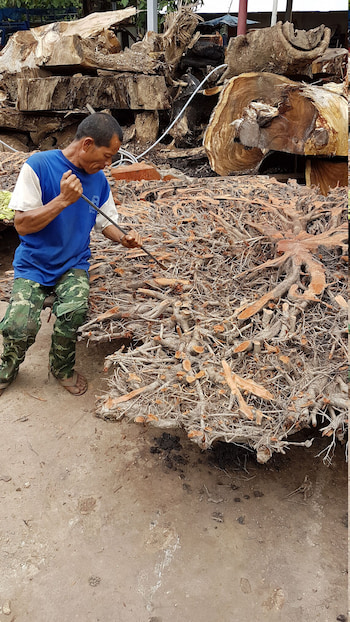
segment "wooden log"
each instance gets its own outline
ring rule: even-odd
[[[192,36],[201,18],[197,15],[188,7],[184,7],[173,13],[168,13],[166,20],[164,34],[157,34],[153,32],[147,32],[143,40],[133,44],[130,49],[126,48],[122,53],[113,57],[104,58],[104,67],[108,67],[116,71],[140,72],[141,73],[157,74],[161,73],[167,75],[170,80],[182,58],[185,51],[198,37],[200,34]]]
[[[21,111],[60,110],[72,110],[78,108],[83,109],[88,102],[96,111],[106,108],[117,109],[148,110],[162,110],[170,107],[168,91],[163,76],[156,76],[121,74],[108,77],[68,76],[62,77],[58,76],[41,79],[19,79],[17,108]]]
[[[135,113],[135,131],[136,139],[140,144],[153,143],[157,140],[159,129],[159,116],[158,111],[146,111],[144,112],[139,112]]]
[[[38,115],[31,113],[24,113],[12,107],[4,105],[0,107],[0,127],[3,128],[15,130],[20,128],[22,132],[30,132],[33,140],[35,136],[34,144],[39,144],[40,139],[46,134],[60,130],[74,123],[74,119],[56,115]]]
[[[220,94],[219,102],[214,110],[204,137],[204,143],[212,169],[222,176],[235,172],[255,172],[267,151],[282,151],[299,155],[308,155],[347,156],[347,103],[344,97],[325,88],[301,84],[275,74],[265,73],[248,73],[231,79]]]
[[[325,196],[327,196],[331,188],[334,188],[338,186],[347,187],[348,185],[348,168],[347,161],[335,161],[331,159],[308,158],[306,162],[305,175],[306,185],[310,187],[314,186],[318,187],[321,193]]]
[[[18,133],[6,133],[0,132],[0,152],[13,152],[5,145],[8,145],[17,151],[24,152],[29,152],[28,143],[28,137],[26,134],[17,132]]]
[[[288,76],[305,75],[312,77],[311,65],[312,61],[324,53],[328,47],[331,34],[331,30],[323,25],[308,31],[294,30],[294,25],[288,22],[284,23],[279,22],[272,27],[254,30],[246,35],[240,35],[231,39],[227,48],[225,62],[229,65],[223,76],[223,80],[248,72],[266,71]]]
[[[49,68],[68,67],[97,68],[115,71],[157,75],[166,73],[173,74],[183,54],[192,40],[192,36],[201,18],[186,7],[168,16],[168,22],[164,34],[147,33],[143,40],[120,52],[119,42],[110,27],[127,20],[137,12],[133,6],[123,10],[92,14],[81,20],[55,23],[24,31],[19,31],[11,36],[7,44],[0,54],[0,73],[16,74],[26,68],[44,67]]]
[[[31,78],[48,77],[52,75],[50,71],[39,68],[28,69],[27,68],[17,73],[0,73],[0,86],[1,108],[8,105],[13,106],[17,103],[18,85],[18,78]]]
[[[198,147],[186,149],[168,148],[162,150],[158,152],[158,157],[165,159],[178,159],[185,158],[191,160],[197,160],[201,159],[206,158],[206,153],[204,147],[200,146],[202,147]]]
[[[313,75],[331,76],[333,80],[337,79],[339,81],[345,80],[347,73],[348,58],[349,54],[347,49],[343,48],[328,48],[325,53],[314,60],[311,67]]]
[[[118,41],[110,27],[127,20],[136,13],[136,9],[132,7],[118,11],[111,11],[92,14],[80,20],[65,22],[52,23],[25,31],[18,31],[11,36],[8,42],[0,54],[0,73],[8,72],[13,73],[19,72],[24,68],[31,68],[43,66],[53,66],[76,65],[90,67],[100,66],[103,57],[114,56],[120,49]]]
[[[95,53],[94,58],[94,66],[103,69],[115,72],[127,72],[139,74],[158,75],[167,73],[167,67],[164,61],[164,55],[158,51],[154,52],[152,48],[144,47],[136,43],[119,54],[107,55],[101,52]],[[97,75],[101,75],[99,71]]]

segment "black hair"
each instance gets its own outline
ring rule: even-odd
[[[121,143],[123,139],[123,133],[121,127],[114,117],[107,113],[97,112],[86,117],[79,125],[76,132],[75,140],[79,140],[82,138],[89,137],[94,140],[96,147],[108,147],[113,136],[113,135],[117,135]]]

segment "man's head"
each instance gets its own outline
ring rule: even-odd
[[[118,151],[121,145],[123,137],[122,130],[119,124],[114,117],[106,113],[94,113],[83,120],[79,125],[74,139],[74,143],[78,148],[76,155],[78,159],[77,165],[91,175],[101,170],[106,166],[111,164],[112,158]]]

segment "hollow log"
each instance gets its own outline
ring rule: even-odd
[[[170,107],[167,87],[163,76],[159,76],[120,74],[112,75],[108,77],[71,76],[53,76],[48,78],[30,79],[19,79],[18,84],[18,93],[17,106],[20,111],[61,110],[72,110],[77,108],[84,109],[88,102],[96,110],[107,108],[115,109],[154,110],[166,109]]]
[[[228,67],[223,75],[223,80],[248,72],[258,72],[265,71],[290,76],[305,75],[312,76],[311,64],[313,60],[322,55],[328,47],[331,34],[331,30],[323,25],[308,31],[294,30],[294,25],[288,22],[284,23],[279,22],[272,27],[254,30],[246,35],[241,35],[230,39],[225,58]]]
[[[204,144],[212,169],[220,175],[225,175],[236,172],[255,172],[267,151],[279,151],[301,155],[347,156],[347,103],[344,97],[323,87],[305,85],[272,73],[248,73],[231,79],[220,94],[219,102],[213,112],[204,137]]]

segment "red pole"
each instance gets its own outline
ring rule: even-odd
[[[239,0],[238,25],[237,23],[237,35],[246,34],[247,11],[247,8],[248,0]]]

